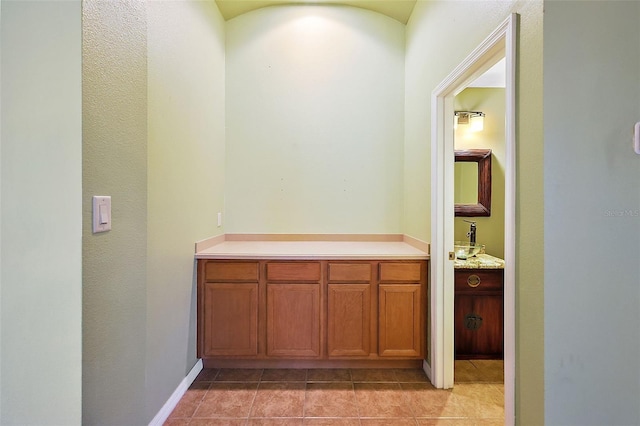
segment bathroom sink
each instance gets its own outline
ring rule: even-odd
[[[463,241],[454,241],[454,250],[456,259],[466,260],[466,259],[474,256],[480,252],[484,246],[482,244],[465,242]]]

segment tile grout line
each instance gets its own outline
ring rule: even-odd
[[[309,371],[310,370],[306,369],[305,374],[305,382],[303,403],[302,412],[302,422],[304,425],[304,420],[306,413],[307,397],[309,382],[308,380],[309,376]]]
[[[253,409],[255,402],[257,398],[261,383],[262,383],[262,378],[264,374],[264,369],[261,369],[260,376],[257,381],[256,390],[251,403],[249,406],[249,408],[245,422],[248,425],[250,421],[251,417],[251,413]],[[249,383],[251,382],[245,381],[243,382],[245,383]]]
[[[360,405],[357,398],[355,390],[355,385],[351,377],[351,372],[349,371],[350,376],[351,380],[350,379],[351,389],[353,396],[354,402],[355,404],[358,417],[358,423],[361,424],[361,419],[362,415],[361,414]]]
[[[218,370],[212,380],[207,382],[207,388],[198,402],[195,408],[189,417],[188,423],[191,423],[192,420],[197,411],[200,407],[205,399],[207,394],[211,388],[213,382],[219,373],[220,370]]]

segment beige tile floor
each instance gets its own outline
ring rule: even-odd
[[[270,369],[204,369],[180,401],[166,422],[166,426],[243,425],[358,425],[364,426],[391,425],[502,425],[504,421],[504,391],[502,373],[502,361],[456,361],[456,385],[450,390],[435,389],[421,370],[387,369],[310,369],[306,370]]]

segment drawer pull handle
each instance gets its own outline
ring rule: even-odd
[[[467,279],[467,283],[469,286],[474,288],[479,286],[481,282],[481,280],[479,276],[474,274],[472,275],[470,275]]]
[[[482,326],[483,318],[479,315],[474,313],[470,313],[465,316],[465,320],[464,323],[465,327],[469,330],[478,330]]]

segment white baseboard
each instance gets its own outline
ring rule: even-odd
[[[203,364],[200,358],[188,374],[182,381],[167,401],[149,424],[149,426],[162,426],[176,406],[189,387],[203,368]]]
[[[431,373],[431,368],[429,364],[428,364],[426,360],[423,360],[423,370],[429,379],[432,380]]]

